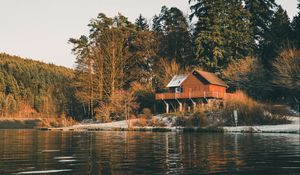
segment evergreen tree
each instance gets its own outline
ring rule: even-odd
[[[255,43],[257,43],[256,48],[256,53],[268,35],[270,30],[270,25],[274,14],[274,10],[273,10],[277,5],[274,0],[244,0],[245,5],[245,9],[249,11],[251,15],[251,18],[250,18],[254,34]]]
[[[154,17],[153,22],[153,30],[157,35],[160,42],[160,49],[159,56],[168,58],[170,60],[174,60],[178,63],[183,67],[193,63],[193,56],[192,43],[191,36],[189,30],[189,26],[187,20],[181,11],[177,8],[173,7],[169,9],[165,6],[163,6],[159,15]]]
[[[196,52],[198,64],[208,70],[215,71],[225,67],[231,60],[242,58],[251,54],[253,49],[253,37],[250,20],[250,14],[244,10],[241,0],[232,1],[218,0],[190,0],[189,3],[196,2],[191,5],[192,13],[190,18],[196,17],[197,19],[196,25],[194,33]]]
[[[63,113],[74,117],[79,116],[81,111],[76,110],[78,107],[76,101],[71,101],[73,95],[68,86],[68,85],[73,77],[73,70],[53,65],[21,58],[4,54],[0,54],[0,116],[15,116],[21,114],[24,116],[33,117],[49,115],[58,116]]]
[[[5,100],[5,88],[6,86],[4,76],[4,72],[0,71],[0,114],[2,118],[3,116],[5,111],[4,108],[6,103]]]
[[[222,64],[226,66],[229,62],[237,60],[253,54],[254,45],[253,38],[254,38],[253,33],[253,28],[251,27],[251,23],[250,19],[251,15],[248,11],[244,9],[242,1],[238,0],[234,0],[229,3],[226,10],[228,11],[224,19],[224,23],[227,26],[223,26],[222,29],[225,39],[225,59]]]
[[[149,24],[148,26],[147,21],[140,13],[140,16],[136,19],[135,24],[137,32],[138,31],[144,30],[148,30],[149,28]]]
[[[278,9],[274,15],[274,17],[271,22],[269,35],[267,36],[266,37],[262,47],[262,62],[265,66],[266,68],[271,69],[273,60],[277,57],[282,50],[289,47],[290,43],[291,28],[290,25],[289,19],[286,11],[281,8],[283,7],[279,6]]]
[[[218,69],[221,65],[219,62],[224,59],[224,53],[225,51],[223,47],[225,44],[225,39],[223,35],[222,36],[222,31],[221,27],[223,23],[224,19],[221,18],[224,17],[224,13],[222,14],[224,6],[221,0],[214,0],[210,1],[206,0],[197,0],[195,4],[191,6],[192,12],[191,17],[197,17],[196,27],[194,32],[195,36],[195,41],[196,53],[199,64],[207,69]]]
[[[300,0],[298,0],[298,8],[299,12],[298,12],[297,16],[294,17],[292,24],[293,34],[292,32],[293,43],[295,46],[295,47],[299,49],[300,47]]]
[[[162,25],[160,19],[160,17],[156,15],[155,14],[152,20],[152,31],[154,31],[156,35],[157,35],[161,36],[162,34]]]
[[[152,86],[152,81],[153,67],[157,59],[158,45],[159,43],[157,38],[154,32],[149,30],[150,29],[146,29],[144,30],[137,30],[134,34],[130,39],[129,45],[130,59],[131,60],[127,70],[126,71],[127,76],[127,80],[126,84],[128,85],[132,83],[133,82],[138,82],[147,85]]]

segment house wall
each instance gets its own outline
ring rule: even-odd
[[[226,93],[226,87],[215,85],[210,84],[209,87],[209,91],[214,92],[218,92],[222,94]]]
[[[183,93],[187,93],[191,91],[191,92],[195,91],[199,92],[200,91],[209,91],[209,85],[206,85],[197,79],[193,74],[189,74],[189,76],[187,78],[182,84],[183,89]]]

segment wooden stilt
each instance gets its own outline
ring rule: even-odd
[[[183,112],[183,106],[181,102],[177,99],[175,100],[178,102],[179,106],[179,112]]]
[[[193,104],[193,111],[195,114],[196,108],[196,103],[191,97],[190,99]]]
[[[166,107],[166,112],[168,115],[169,111],[169,104],[164,100],[162,101],[165,103]]]

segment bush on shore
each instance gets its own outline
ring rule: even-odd
[[[264,104],[254,100],[241,91],[238,91],[234,99],[228,99],[224,101],[213,101],[212,103],[204,105],[198,105],[196,112],[192,113],[173,113],[165,114],[154,116],[149,109],[145,108],[142,114],[138,115],[135,121],[131,126],[145,127],[149,126],[154,127],[163,127],[167,126],[192,128],[193,127],[208,127],[231,126],[235,126],[235,123],[233,115],[233,111],[237,109],[238,117],[238,125],[241,126],[266,125],[285,124],[290,123],[287,117],[290,113],[286,106],[278,105]]]
[[[238,91],[234,99],[231,99],[223,101],[215,101],[210,104],[202,105],[198,105],[195,113],[185,113],[165,114],[165,117],[173,117],[176,119],[172,126],[193,127],[207,127],[230,126],[235,126],[235,123],[233,115],[233,111],[237,109],[238,117],[238,126],[246,125],[250,126],[255,125],[266,125],[285,124],[290,123],[286,115],[290,115],[289,111],[287,110],[285,106],[266,104],[264,104],[254,100],[241,91]]]
[[[38,127],[42,128],[44,127],[48,128],[53,127],[64,127],[71,126],[77,124],[77,121],[76,121],[72,118],[65,115],[66,114],[60,114],[62,115],[58,117],[58,116],[53,117],[41,118],[41,121]]]
[[[203,127],[208,126],[208,121],[205,115],[205,113],[201,112],[195,112],[197,113],[184,115],[178,116],[177,116],[174,124],[172,125],[174,126],[191,127]]]
[[[282,111],[278,112],[274,106],[270,105],[263,104],[254,100],[241,91],[240,91],[238,92],[237,93],[236,98],[230,100],[226,100],[223,109],[221,109],[221,115],[223,119],[224,123],[224,125],[230,125],[228,126],[235,125],[235,124],[233,116],[233,111],[237,109],[238,117],[238,125],[265,125],[280,124],[284,124],[289,123],[289,122],[286,116],[287,112]]]
[[[149,118],[141,117],[142,118],[138,118],[133,124],[132,122],[132,126],[137,127],[166,127],[166,123],[163,121],[157,118],[153,117]]]

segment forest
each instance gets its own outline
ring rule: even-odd
[[[69,44],[73,45],[72,51],[76,57],[76,66],[74,70],[30,60],[26,60],[5,54],[0,54],[0,117],[32,113],[48,116],[65,114],[76,119],[96,118],[101,121],[121,120],[145,111],[155,113],[155,107],[154,93],[163,91],[167,83],[174,75],[187,72],[194,69],[201,69],[217,73],[230,85],[243,90],[254,99],[265,102],[286,103],[299,110],[300,91],[300,11],[293,19],[289,19],[286,11],[273,0],[189,0],[191,14],[184,14],[179,8],[162,6],[160,13],[155,15],[152,19],[146,19],[142,14],[133,22],[129,21],[127,17],[119,14],[111,18],[102,13],[88,22],[89,34],[69,39]],[[300,8],[300,1],[298,1],[298,11]]]
[[[67,114],[72,115],[75,113],[75,104],[76,100],[71,99],[73,98],[71,87],[69,86],[74,76],[74,70],[59,66],[21,58],[16,56],[12,56],[2,53],[0,56],[0,116],[3,117],[17,116],[24,117],[49,117],[55,115]]]

